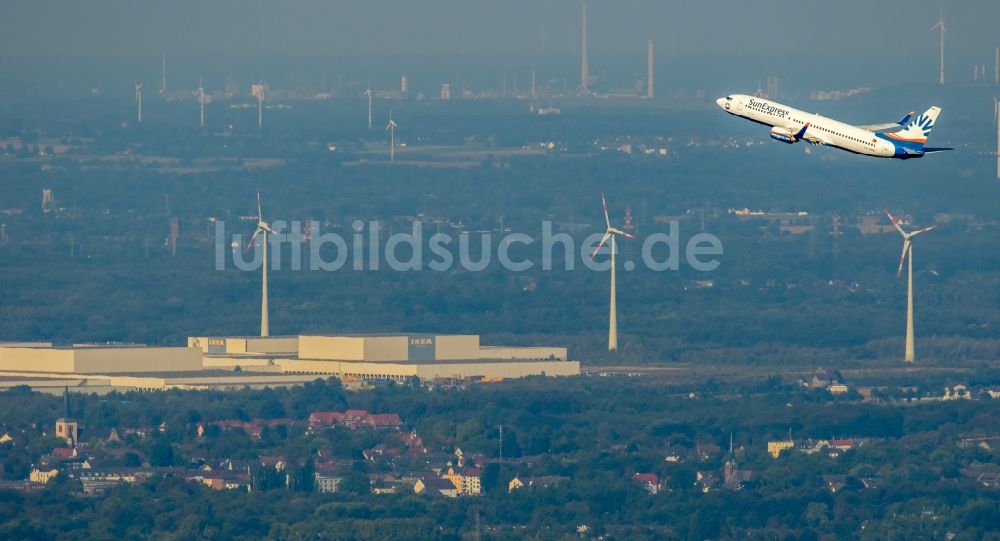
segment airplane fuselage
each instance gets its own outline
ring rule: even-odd
[[[730,114],[772,127],[771,137],[781,142],[790,143],[801,141],[835,147],[858,154],[885,158],[916,156],[902,156],[897,144],[887,139],[887,135],[841,122],[816,114],[809,113],[763,98],[746,95],[731,95],[717,101],[718,105]]]

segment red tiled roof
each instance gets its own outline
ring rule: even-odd
[[[74,455],[72,448],[55,448],[51,451],[51,455],[56,458],[65,459],[72,458]]]
[[[635,480],[647,484],[654,485],[658,485],[658,475],[651,473],[636,473],[633,477]]]
[[[319,424],[332,425],[343,418],[344,414],[339,412],[327,411],[325,412],[321,411],[311,413],[309,417],[309,423],[312,425]]]
[[[375,427],[393,427],[400,426],[401,422],[398,414],[392,413],[387,414],[371,414],[368,418],[368,423]]]

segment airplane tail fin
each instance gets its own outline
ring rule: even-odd
[[[919,116],[913,117],[912,114],[903,118],[900,122],[904,127],[900,130],[889,133],[885,131],[884,136],[894,141],[898,147],[903,147],[910,151],[923,152],[927,138],[934,126],[941,111],[940,107],[932,106]]]

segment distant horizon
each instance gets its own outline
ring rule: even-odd
[[[345,51],[344,55],[371,54],[509,54],[541,55],[579,52],[581,1],[560,0],[485,2],[434,0],[418,4],[385,0],[331,3],[320,0],[299,0],[277,3],[219,0],[209,3],[186,0],[137,4],[118,0],[94,0],[84,3],[43,0],[11,4],[0,23],[0,50],[15,53],[112,53],[123,50],[158,54],[161,50],[202,54],[233,53]],[[995,22],[1000,19],[1000,3],[978,0],[943,6],[940,2],[874,3],[856,0],[808,5],[769,0],[751,5],[725,0],[696,4],[673,5],[653,0],[593,1],[588,2],[590,53],[642,51],[647,39],[653,39],[662,51],[744,54],[773,53],[795,50],[819,54],[831,52],[885,56],[918,51],[936,60],[937,34],[929,29],[936,23],[942,6],[948,32],[946,40],[948,50],[987,50],[999,45]]]

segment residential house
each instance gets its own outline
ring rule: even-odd
[[[429,451],[424,445],[419,435],[413,429],[410,433],[403,435],[401,439],[408,449],[407,453],[412,455],[415,454],[425,454]]]
[[[383,443],[381,443],[373,447],[363,451],[363,457],[368,461],[376,465],[392,466],[394,459],[401,455],[398,449],[388,446]]]
[[[843,475],[823,475],[823,481],[831,493],[836,493],[843,489],[846,485],[847,480],[847,476]]]
[[[90,471],[85,474],[81,474],[79,477],[84,493],[91,495],[102,494],[108,489],[123,483],[135,483],[139,479],[134,471],[124,470],[103,470],[99,471]]]
[[[356,410],[352,409],[344,412],[312,412],[308,420],[309,430],[314,431],[338,426],[350,429],[368,428],[377,429],[398,429],[402,423],[397,413],[373,414],[365,410]]]
[[[329,473],[321,472],[317,471],[315,474],[315,491],[322,493],[336,493],[339,485],[343,478]]]
[[[787,449],[791,449],[795,447],[794,441],[790,439],[786,440],[768,441],[767,448],[768,453],[774,458],[778,458],[781,452]]]
[[[664,457],[665,462],[672,463],[679,463],[688,460],[692,455],[691,449],[677,446],[669,446],[665,450]]]
[[[698,471],[696,474],[695,486],[700,488],[703,493],[708,493],[717,488],[720,484],[718,477],[714,473]]]
[[[654,473],[635,473],[632,478],[638,482],[651,494],[657,494],[661,488],[660,485],[658,476]]]
[[[33,468],[29,474],[29,481],[36,483],[47,483],[59,474],[59,470],[51,467],[45,469]]]
[[[457,489],[458,495],[467,496],[477,496],[481,494],[481,483],[482,471],[477,468],[464,468],[459,471],[453,467],[449,466],[447,473],[441,476],[450,480]]]
[[[810,381],[808,382],[807,386],[814,389],[823,388],[828,388],[833,385],[844,383],[842,375],[836,370],[817,370],[814,374]]]
[[[254,419],[250,421],[234,420],[221,420],[211,423],[223,430],[241,429],[252,438],[259,439],[261,436],[265,427],[271,430],[277,429],[280,426],[289,427],[299,423],[292,419]],[[205,431],[199,426],[199,435],[200,437]]]
[[[995,489],[1000,488],[1000,473],[993,471],[988,472],[984,471],[978,471],[964,470],[960,473],[967,479],[972,480],[984,488]]]
[[[441,495],[453,498],[458,496],[458,489],[454,483],[448,478],[441,478],[431,477],[419,479],[414,485],[414,492],[418,494]]]
[[[963,385],[956,385],[952,387],[945,387],[945,393],[941,400],[968,400],[972,398],[971,393],[967,387]]]
[[[829,448],[830,444],[829,440],[822,439],[818,440],[809,439],[796,442],[795,449],[806,454],[814,454]]]
[[[249,491],[251,486],[251,479],[249,474],[241,472],[221,471],[208,471],[188,476],[188,480],[201,482],[203,484],[214,490],[238,490]]]
[[[68,447],[66,448],[55,448],[48,454],[48,458],[54,461],[72,461],[78,457],[78,450],[74,447]]]

